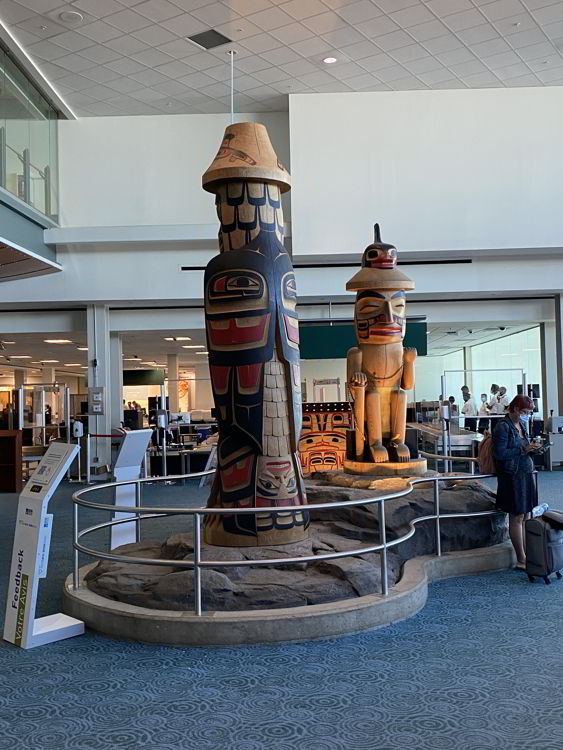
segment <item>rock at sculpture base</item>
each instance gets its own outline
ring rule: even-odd
[[[373,463],[354,461],[346,459],[343,463],[345,473],[353,475],[367,475],[383,477],[395,476],[404,477],[423,477],[427,470],[427,463],[426,459],[412,459],[407,462],[393,462]]]
[[[310,556],[357,550],[379,543],[378,505],[371,505],[311,511],[310,538],[290,544],[258,547],[223,547],[207,545],[202,548],[202,560],[217,560],[217,567],[202,569],[202,601],[204,611],[227,611],[293,607],[338,601],[381,592],[381,569],[379,553],[357,554],[351,557],[309,562],[293,561],[283,565],[225,566],[220,563],[257,559]],[[162,544],[146,542],[119,547],[114,553],[170,560],[170,566],[142,565],[103,561],[90,571],[86,579],[89,588],[99,595],[133,605],[163,610],[194,611],[193,570],[175,567],[175,560],[193,560],[192,533],[177,533],[167,538]],[[505,516],[500,514],[467,519],[443,519],[442,524],[442,553],[496,545],[506,540]],[[318,472],[315,481],[307,481],[307,496],[312,504],[372,498],[406,488],[408,483],[401,478],[372,479],[368,477],[352,480],[363,483],[363,488],[327,485],[324,478],[340,474],[343,479],[352,477],[340,472]],[[386,533],[389,541],[405,535],[412,519],[433,513],[433,490],[430,484],[417,486],[408,496],[386,501]],[[452,477],[452,484],[442,489],[440,496],[441,509],[444,514],[494,510],[494,493],[478,481],[456,482]],[[403,562],[419,555],[434,554],[436,545],[434,521],[418,523],[415,535],[388,552],[388,583],[391,588],[400,578]]]

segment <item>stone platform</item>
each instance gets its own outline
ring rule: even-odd
[[[389,462],[375,463],[355,461],[345,459],[343,463],[344,471],[349,474],[368,475],[382,477],[390,477],[394,476],[405,477],[423,476],[427,470],[427,463],[426,459],[412,459],[407,462]]]
[[[140,565],[103,561],[84,570],[84,589],[75,592],[67,585],[65,589],[65,611],[85,620],[87,624],[110,634],[163,643],[246,643],[318,637],[373,627],[411,614],[424,604],[414,598],[400,616],[392,606],[385,615],[369,615],[361,602],[368,599],[373,603],[391,598],[381,597],[380,562],[379,553],[367,553],[339,559],[289,563],[281,566],[221,566],[221,562],[279,557],[314,556],[332,552],[351,551],[379,543],[376,505],[313,511],[309,539],[298,544],[258,548],[223,548],[204,546],[201,559],[218,560],[218,566],[202,570],[202,594],[205,619],[194,615],[193,571],[175,567],[175,561],[193,558],[191,534],[177,534],[160,543],[143,542],[118,548],[117,553],[170,560],[170,566]],[[511,565],[505,549],[498,559],[487,552],[473,549],[497,545],[505,541],[505,517],[500,514],[469,519],[445,519],[442,523],[442,551],[447,554],[457,550],[474,550],[475,570],[494,569]],[[433,513],[432,486],[416,486],[410,495],[386,502],[386,528],[388,541],[407,534],[413,519]],[[404,577],[404,565],[409,559],[435,553],[435,522],[418,523],[415,535],[388,552],[388,581],[392,595]],[[309,503],[369,498],[408,486],[407,481],[393,478],[378,480],[378,489],[330,486],[323,480],[327,473],[315,475],[317,480],[307,483]],[[476,480],[454,484],[441,492],[442,513],[493,510],[493,494]],[[178,642],[156,626],[157,622],[193,622],[201,624],[203,620],[262,623],[264,633],[233,633],[231,637],[200,633],[194,641],[187,631]],[[99,613],[110,611],[115,613],[115,622],[129,623],[124,633],[109,627]],[[283,637],[275,637],[275,624],[281,612],[288,613]],[[133,626],[131,619],[136,611],[143,623]],[[152,635],[143,634],[142,624],[149,625]],[[483,555],[492,567],[482,568]],[[361,619],[350,613],[363,612]],[[327,617],[332,624],[322,625]]]

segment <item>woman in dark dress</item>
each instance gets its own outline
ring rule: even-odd
[[[530,454],[536,449],[529,439],[525,423],[520,419],[534,410],[533,400],[526,396],[520,395],[515,397],[509,406],[507,415],[499,420],[493,431],[493,451],[497,469],[498,482],[497,493],[497,508],[509,514],[509,533],[517,558],[517,567],[525,569],[524,521],[526,516],[537,503],[535,485],[533,475],[534,466]]]

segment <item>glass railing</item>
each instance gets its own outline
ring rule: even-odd
[[[58,175],[57,112],[25,76],[4,50],[0,49],[0,187],[12,194],[41,213],[56,221],[58,216]]]

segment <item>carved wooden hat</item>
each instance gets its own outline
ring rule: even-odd
[[[232,124],[227,127],[219,150],[214,160],[202,177],[202,185],[205,190],[215,193],[218,185],[225,182],[246,180],[247,181],[270,182],[278,185],[282,193],[288,191],[291,186],[290,176],[279,160],[273,148],[266,127],[260,123],[245,122]]]
[[[380,228],[378,223],[374,225],[374,242],[365,249],[362,258],[362,267],[346,285],[347,291],[376,290],[411,290],[415,288],[415,283],[408,276],[397,269],[397,250],[395,246],[381,242]]]

